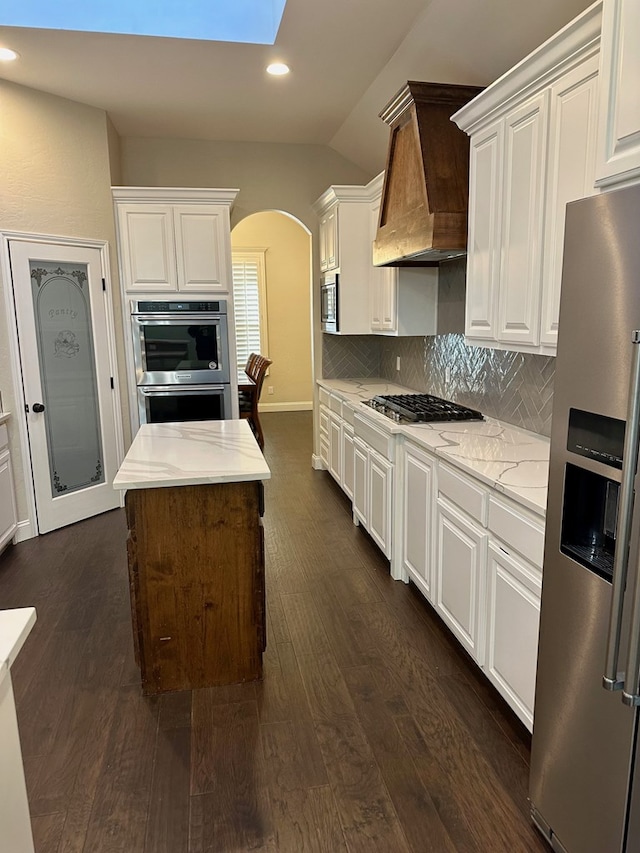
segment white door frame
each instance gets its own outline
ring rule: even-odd
[[[117,459],[119,465],[124,457],[124,440],[121,403],[117,360],[114,315],[111,291],[111,277],[109,257],[109,245],[107,241],[1,230],[0,235],[0,280],[3,286],[9,338],[9,348],[14,397],[18,411],[13,413],[18,429],[22,459],[22,471],[28,510],[28,518],[19,520],[15,540],[22,541],[38,535],[35,493],[31,468],[31,454],[27,428],[24,391],[18,337],[18,330],[9,252],[9,241],[51,244],[97,249],[100,253],[102,274],[107,284],[105,292],[109,366],[114,380],[114,391],[112,395]],[[123,505],[123,492],[119,503]]]

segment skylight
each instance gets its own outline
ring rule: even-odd
[[[84,0],[60,0],[54,3],[49,0],[22,0],[18,3],[4,4],[0,14],[0,25],[31,28],[67,30],[262,44],[274,44],[286,0],[109,0],[101,3]]]

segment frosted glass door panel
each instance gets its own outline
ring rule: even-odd
[[[91,317],[90,300],[86,265],[63,264],[44,266],[32,260],[30,267],[39,364],[45,410],[52,497],[104,482],[104,470]]]

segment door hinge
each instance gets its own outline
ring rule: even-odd
[[[114,388],[114,378],[112,377],[110,377],[110,386],[113,391]]]
[[[105,278],[102,278],[102,288],[106,293],[106,282]]]

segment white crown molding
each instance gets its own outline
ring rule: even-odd
[[[451,117],[461,130],[471,134],[510,111],[515,104],[523,103],[529,95],[550,84],[574,66],[599,51],[602,19],[602,0],[599,0],[494,82]]]
[[[189,188],[167,187],[127,187],[115,186],[111,188],[113,197],[116,203],[151,201],[159,203],[204,204],[215,204],[232,206],[239,192],[237,188]]]

